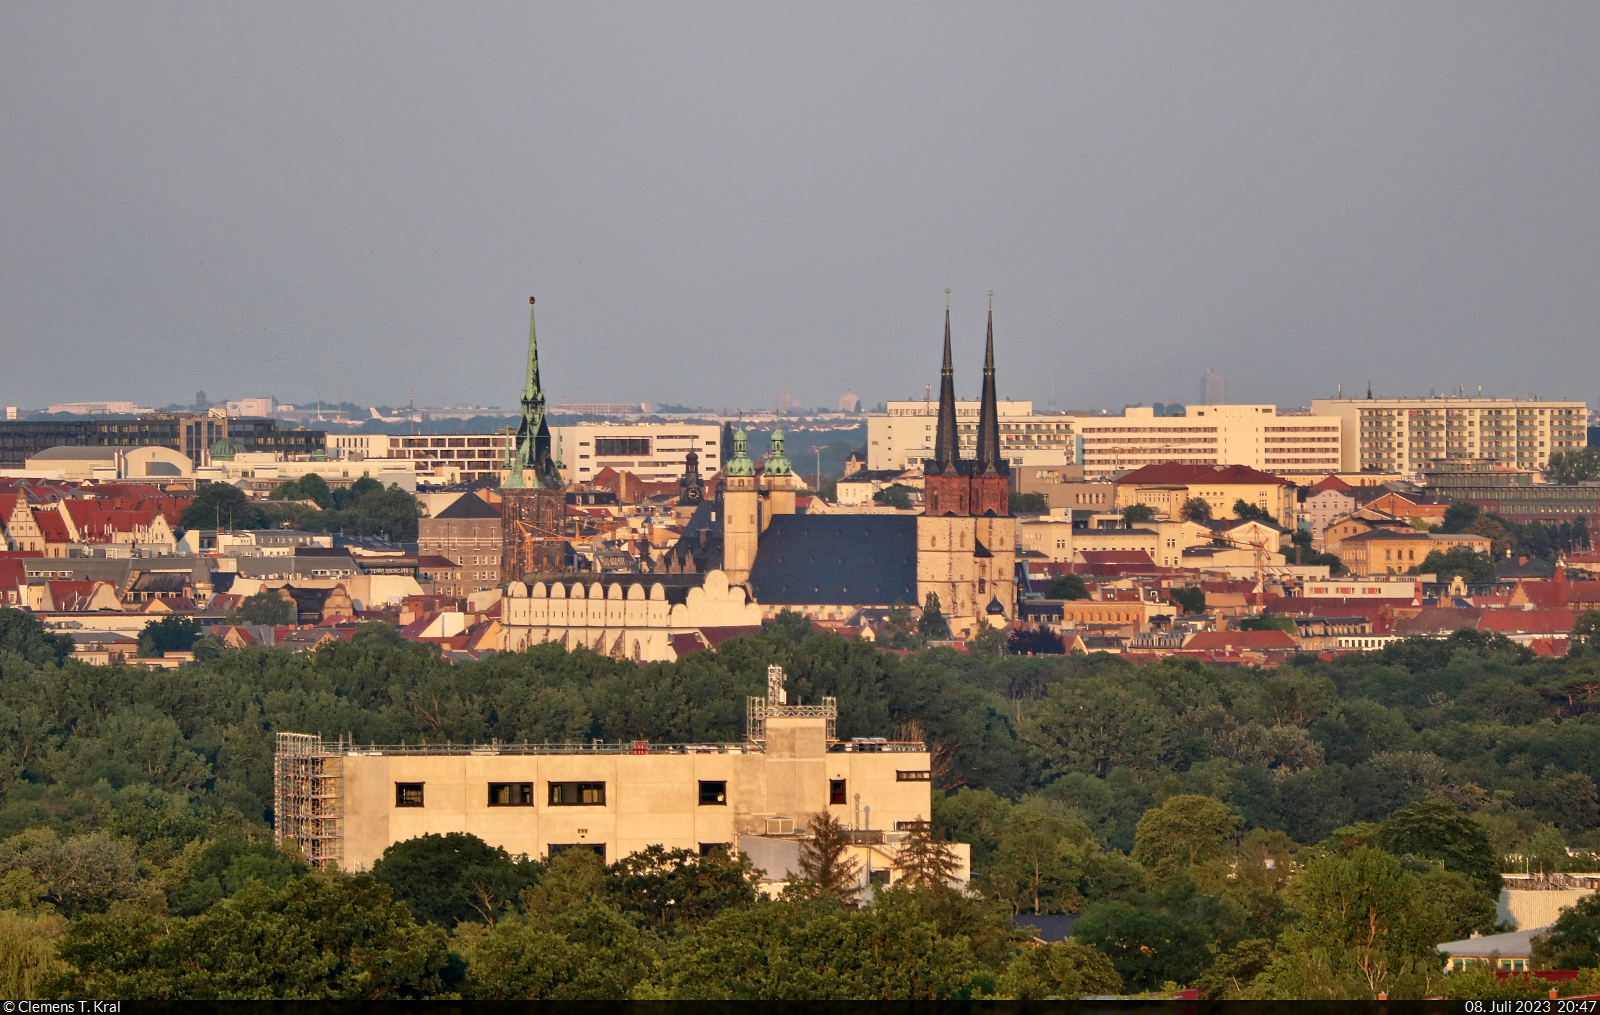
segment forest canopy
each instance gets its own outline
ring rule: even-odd
[[[781,631],[734,639],[671,664],[640,665],[549,645],[466,663],[445,662],[433,648],[366,636],[301,654],[251,647],[172,670],[82,666],[28,614],[0,610],[0,941],[31,941],[13,995],[348,997],[361,984],[375,996],[620,997],[1027,996],[1200,985],[1214,995],[1245,997],[1425,996],[1470,982],[1440,977],[1433,944],[1491,930],[1500,871],[1587,866],[1600,842],[1600,653],[1541,658],[1501,637],[1465,631],[1439,641],[1410,640],[1325,662],[1302,656],[1275,670],[1220,668],[1176,658],[1137,667],[1118,657],[966,655],[944,647],[898,653],[821,632]],[[839,736],[922,736],[933,754],[934,837],[970,843],[975,875],[970,896],[933,888],[887,892],[864,910],[805,893],[777,903],[753,900],[740,861],[664,856],[585,871],[471,845],[476,883],[498,885],[487,910],[408,847],[382,863],[406,876],[316,874],[271,845],[271,747],[276,731],[322,732],[380,744],[423,739],[699,742],[742,739],[745,696],[761,693],[768,664],[785,666],[792,694],[839,699]],[[316,949],[284,940],[300,978],[251,973],[251,943],[269,926],[324,941]],[[1013,919],[1075,914],[1070,942],[1031,952]],[[655,878],[697,893],[693,919],[669,920],[643,902]],[[1386,930],[1381,949],[1339,921],[1355,891]],[[769,942],[774,959],[762,979],[733,976],[753,942]],[[888,948],[882,967],[865,968],[839,945]],[[216,960],[203,978],[179,960],[188,949]],[[354,905],[371,913],[360,926],[340,922]],[[393,960],[371,967],[373,947]],[[413,898],[422,879],[435,895]]]

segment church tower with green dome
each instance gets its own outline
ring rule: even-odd
[[[785,435],[780,427],[774,430],[770,438],[771,449],[766,459],[760,483],[761,496],[760,531],[764,532],[769,528],[773,515],[794,514],[796,510],[796,497],[797,479],[784,449]]]
[[[731,584],[742,584],[747,581],[757,553],[760,528],[760,506],[754,464],[748,456],[748,435],[741,426],[734,433],[733,442],[734,454],[725,467],[722,493],[723,567]]]

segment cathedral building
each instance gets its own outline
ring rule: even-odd
[[[925,512],[922,516],[844,515],[795,516],[774,506],[772,519],[763,518],[757,552],[747,580],[753,596],[767,617],[787,608],[820,619],[845,619],[863,609],[885,609],[898,604],[924,606],[930,593],[935,595],[956,639],[973,636],[981,624],[1003,626],[1016,616],[1015,521],[1009,510],[1009,464],[1001,454],[995,377],[992,310],[989,318],[976,458],[962,458],[957,427],[949,313],[947,309],[935,456],[925,461]]]
[[[1016,523],[1009,510],[1009,462],[1001,455],[995,375],[992,307],[989,314],[975,459],[961,458],[956,416],[948,307],[934,458],[924,461],[925,514],[917,519],[917,584],[920,603],[925,603],[929,592],[937,596],[954,634],[974,631],[979,622],[1002,626],[1016,615],[1015,552]]]
[[[934,595],[955,639],[971,638],[983,625],[1004,626],[1016,616],[1015,520],[1009,513],[1009,464],[1001,455],[995,377],[992,309],[989,319],[976,456],[964,459],[957,429],[949,312],[947,307],[935,454],[924,463],[926,508],[923,515],[796,515],[797,478],[787,457],[783,431],[773,431],[770,452],[760,467],[748,456],[748,435],[741,427],[722,443],[731,449],[714,490],[706,486],[691,462],[680,485],[680,506],[694,508],[676,544],[666,552],[653,573],[590,575],[578,580],[544,572],[508,583],[503,620],[508,651],[549,640],[586,646],[617,657],[642,661],[669,660],[736,634],[757,631],[762,621],[786,609],[817,619],[840,620],[899,606],[924,607]],[[534,489],[519,493],[531,502],[545,482],[537,465],[549,457],[534,438],[519,443]],[[531,403],[529,437],[537,438],[538,379],[531,366],[526,403]],[[516,545],[526,559],[535,558],[541,530],[525,523],[526,534]],[[508,528],[508,562],[514,541]]]

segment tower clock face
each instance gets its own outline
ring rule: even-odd
[[[684,495],[686,500],[693,501],[699,501],[701,497],[701,489],[697,486],[689,486]]]

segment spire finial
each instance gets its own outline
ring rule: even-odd
[[[994,355],[993,314],[991,290],[987,327],[985,355],[982,379],[982,390],[978,428],[976,457],[980,470],[988,476],[997,473],[1001,465]]]
[[[941,375],[941,392],[935,432],[934,462],[938,471],[945,472],[955,468],[954,461],[960,458],[959,436],[957,427],[953,373],[951,319],[948,290]]]

